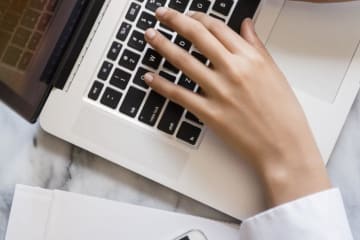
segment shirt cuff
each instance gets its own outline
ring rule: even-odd
[[[332,240],[353,240],[340,191],[337,189],[332,189],[321,192],[287,203],[266,211],[248,219],[243,222],[240,228],[240,239],[249,240],[279,240],[283,239],[290,240],[317,240],[321,239]]]

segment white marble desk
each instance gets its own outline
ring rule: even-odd
[[[116,200],[128,202],[173,211],[178,211],[225,221],[235,221],[230,218],[203,205],[165,188],[91,154],[53,137],[45,133],[36,125],[29,125],[0,103],[0,240],[3,240],[5,232],[15,184],[19,183],[53,189],[56,188]],[[329,172],[335,186],[339,186],[343,192],[350,221],[356,239],[360,239],[360,96],[354,106],[336,149],[329,164]]]

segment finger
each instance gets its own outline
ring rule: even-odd
[[[200,12],[191,12],[187,14],[192,18],[198,21],[204,25],[230,52],[236,53],[239,52],[245,48],[249,46],[247,42],[239,36],[239,34],[235,32],[231,29],[223,22],[215,18],[209,16],[204,13]]]
[[[187,52],[178,46],[169,41],[168,39],[154,29],[148,29],[145,34],[145,38],[148,43],[161,55],[166,58],[169,62],[179,69],[183,71],[187,76],[199,85],[206,91],[214,91],[215,85],[212,79],[214,79],[212,70],[192,56]]]
[[[214,37],[201,23],[190,17],[180,13],[174,10],[161,7],[157,9],[156,14],[157,18],[164,24],[172,29],[193,43],[197,49],[209,59],[214,65],[221,67],[231,53]]]
[[[193,112],[195,115],[202,116],[206,108],[204,107],[206,102],[205,98],[199,95],[184,88],[174,84],[158,75],[151,73],[147,73],[144,77],[145,82],[156,92],[176,103],[182,106],[191,112]]]
[[[260,51],[265,54],[268,55],[268,50],[267,52],[266,48],[262,42],[259,38],[255,30],[255,28],[253,22],[249,17],[242,22],[240,33],[241,35],[247,42]]]

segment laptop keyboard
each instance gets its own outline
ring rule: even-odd
[[[163,6],[171,8],[183,13],[189,10],[204,12],[225,22],[229,19],[235,4],[234,0],[157,0],[135,0],[130,2],[124,17],[120,23],[118,29],[109,45],[109,48],[102,61],[97,72],[96,79],[92,84],[88,93],[88,98],[99,103],[105,107],[129,118],[134,119],[149,127],[156,129],[169,136],[194,147],[198,146],[205,128],[203,124],[196,116],[177,104],[172,102],[150,89],[145,83],[143,79],[145,73],[150,72],[157,73],[169,81],[197,93],[201,92],[199,87],[184,74],[173,66],[147,44],[144,38],[144,31],[149,28],[154,28],[161,32],[167,38],[205,64],[209,64],[208,60],[192,46],[190,42],[157,21],[154,13],[157,8]]]
[[[15,67],[18,70],[26,70],[37,48],[44,33],[48,27],[51,18],[54,12],[58,0],[0,0],[0,62],[1,62],[11,67]]]

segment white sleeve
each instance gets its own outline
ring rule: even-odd
[[[240,239],[243,240],[323,240],[353,240],[340,191],[337,189],[330,190],[314,194],[277,207],[250,218],[244,221],[240,228]]]

